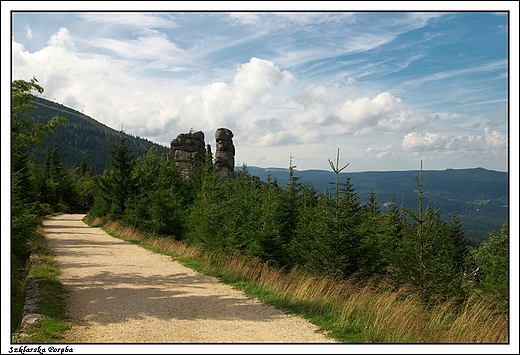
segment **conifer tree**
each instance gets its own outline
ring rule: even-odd
[[[464,268],[464,262],[467,251],[463,234],[457,219],[453,216],[449,225],[441,219],[439,208],[432,208],[424,203],[424,192],[423,188],[429,178],[423,177],[421,160],[420,176],[414,178],[418,188],[418,211],[410,209],[404,209],[410,222],[402,224],[402,237],[400,237],[396,255],[391,266],[392,275],[398,283],[410,285],[426,302],[434,302],[441,299],[463,296],[462,281],[462,275]]]
[[[360,268],[357,273],[360,278],[364,278],[371,277],[375,275],[383,275],[387,264],[385,257],[387,250],[386,241],[387,243],[389,229],[386,225],[385,217],[381,213],[380,207],[378,203],[378,198],[373,189],[370,194],[368,203],[363,210],[361,218],[360,229],[361,246],[360,247]]]
[[[313,254],[311,251],[313,243],[312,242],[314,238],[313,225],[316,215],[318,202],[320,199],[319,194],[315,187],[312,183],[304,183],[301,188],[301,194],[297,218],[297,223],[295,227],[294,237],[292,239],[289,244],[290,266],[297,265],[304,266],[309,264]]]
[[[359,227],[360,223],[359,204],[359,194],[355,192],[348,176],[345,183],[339,183],[339,174],[348,164],[339,169],[339,148],[336,165],[329,160],[331,166],[336,175],[335,190],[332,195],[328,192],[320,195],[315,206],[306,206],[298,223],[297,239],[292,245],[292,250],[302,252],[298,260],[307,271],[339,278],[344,278],[352,275],[357,272],[360,266],[360,246]]]
[[[449,223],[446,227],[445,238],[446,239],[444,244],[448,252],[447,261],[450,266],[449,271],[451,274],[451,279],[447,286],[448,286],[447,294],[455,296],[463,296],[464,290],[464,273],[466,269],[466,261],[469,255],[469,248],[460,221],[455,212],[453,212]]]
[[[52,150],[47,150],[44,162],[45,183],[42,187],[41,196],[42,194],[42,202],[48,203],[52,206],[56,206],[60,202],[60,198],[63,193],[61,190],[60,182],[62,181],[64,173],[64,168],[62,164],[56,139]]]
[[[77,182],[77,187],[80,197],[82,204],[82,209],[86,214],[94,202],[94,198],[97,188],[97,183],[92,171],[88,165],[84,157],[83,157],[80,165],[79,176]]]
[[[175,164],[170,164],[167,160],[164,154],[158,155],[155,148],[152,147],[144,157],[137,159],[133,172],[136,180],[136,190],[128,201],[126,210],[123,217],[123,221],[146,232],[150,232],[159,235],[173,235],[180,240],[184,232],[185,213],[184,212],[181,189],[176,188],[181,178]]]
[[[434,218],[436,215],[436,211],[431,210],[429,206],[424,206],[424,196],[423,187],[429,179],[428,177],[423,177],[422,164],[421,159],[420,173],[419,177],[413,177],[418,187],[418,212],[411,209],[406,209],[406,214],[412,221],[411,229],[403,243],[401,251],[402,265],[401,271],[405,271],[402,276],[406,279],[409,279],[411,284],[415,286],[421,296],[426,299],[429,295],[427,273],[432,272],[427,266],[434,243],[432,238]]]
[[[128,145],[126,135],[121,130],[121,137],[118,145],[112,145],[110,152],[110,169],[104,172],[100,179],[100,189],[101,195],[95,210],[102,213],[109,213],[112,218],[116,219],[120,219],[123,215],[126,209],[128,201],[135,194],[137,186],[137,179],[133,174],[133,170],[136,163],[136,159],[131,149]]]
[[[210,251],[221,252],[225,251],[226,243],[226,238],[224,225],[226,221],[224,208],[228,194],[226,192],[226,185],[219,177],[212,167],[200,170],[200,188],[196,190],[196,194],[194,199],[189,208],[187,222],[187,228],[185,240],[188,244],[199,244]]]
[[[288,216],[286,195],[283,190],[273,183],[261,184],[258,182],[254,182],[255,189],[258,196],[260,210],[259,215],[261,216],[259,228],[261,232],[259,246],[262,254],[258,255],[265,261],[269,261],[278,266],[285,266],[290,263],[289,258],[288,242],[294,233],[290,218],[295,218],[297,217]],[[256,215],[251,217],[258,220]]]
[[[279,226],[279,236],[281,245],[279,246],[284,252],[286,254],[292,239],[294,238],[297,226],[300,203],[301,185],[299,182],[300,177],[296,176],[296,167],[293,163],[293,157],[291,154],[289,162],[289,171],[287,184],[285,190],[275,188],[271,185],[265,187],[269,192],[270,204],[275,204],[277,209],[277,223]],[[287,261],[288,255],[284,255],[283,259]],[[278,253],[280,258],[282,253]]]
[[[480,246],[473,252],[473,256],[478,268],[478,281],[477,288],[486,296],[493,297],[501,312],[507,312],[509,307],[509,231],[508,224],[504,223],[499,233],[495,231],[491,233],[488,241],[482,242]]]

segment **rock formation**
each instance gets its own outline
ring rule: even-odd
[[[182,133],[172,140],[170,146],[171,150],[168,154],[168,160],[173,159],[180,171],[180,172],[183,177],[188,177],[196,166],[205,162],[206,148],[204,137],[205,137],[203,131],[191,132],[187,133]]]
[[[206,154],[211,154],[211,145],[205,146],[204,137],[204,133],[201,131],[194,132],[190,131],[189,133],[182,133],[172,140],[170,146],[170,151],[168,154],[168,160],[173,160],[179,169],[182,176],[188,178],[196,166],[206,162]],[[226,128],[218,128],[215,133],[216,145],[216,150],[213,162],[213,166],[219,177],[223,180],[234,177],[235,152],[235,148],[233,144],[233,135],[232,131]]]
[[[221,179],[225,180],[229,178],[234,176],[234,164],[235,148],[233,144],[233,134],[230,129],[224,128],[218,128],[215,133],[216,145],[216,150],[214,160],[214,167],[218,174]]]

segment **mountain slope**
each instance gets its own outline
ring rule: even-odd
[[[119,144],[121,132],[115,130],[78,111],[42,98],[37,97],[32,104],[37,108],[29,113],[29,116],[37,122],[47,122],[56,115],[66,118],[68,122],[67,126],[57,125],[56,134],[49,134],[40,147],[31,151],[36,157],[38,162],[43,162],[46,152],[53,149],[55,139],[57,144],[62,162],[66,167],[70,168],[79,166],[83,158],[95,174],[101,174],[109,165],[109,151],[112,146]],[[136,156],[144,156],[152,146],[160,152],[168,153],[169,148],[142,138],[125,134],[128,138],[127,143],[133,150]]]

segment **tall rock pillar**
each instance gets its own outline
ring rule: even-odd
[[[215,133],[216,145],[216,150],[214,158],[214,167],[218,174],[221,179],[225,180],[229,178],[234,176],[235,154],[235,148],[233,144],[233,134],[230,129],[224,128],[218,128]]]
[[[196,132],[184,133],[179,134],[175,139],[171,141],[171,149],[168,155],[168,159],[173,159],[179,169],[182,176],[188,178],[196,166],[205,162],[206,149],[204,139],[204,134],[201,130]]]

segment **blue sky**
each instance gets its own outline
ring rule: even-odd
[[[422,159],[424,170],[437,170],[482,167],[493,170],[512,171],[510,199],[511,216],[518,214],[518,32],[518,2],[260,2],[28,2],[2,1],[2,118],[9,115],[10,80],[37,78],[45,90],[44,97],[76,109],[113,128],[166,145],[179,134],[193,129],[205,132],[207,144],[215,148],[214,133],[217,128],[225,127],[233,130],[237,165],[288,168],[290,159],[299,170],[330,169],[328,159],[334,161],[340,148],[340,165],[350,164],[344,172],[406,170],[418,170]],[[2,188],[6,189],[8,162],[8,120],[2,119]],[[517,222],[512,218],[511,235],[518,235]],[[411,3],[418,12],[411,12],[405,7]],[[511,10],[508,16],[495,10]],[[17,13],[12,10],[45,11]],[[111,9],[125,12],[98,12]]]
[[[419,168],[421,159],[425,170],[436,170],[480,167],[508,172],[509,92],[510,59],[518,63],[517,49],[509,37],[514,34],[518,40],[518,22],[511,30],[507,12],[491,11],[511,8],[495,1],[496,6],[482,12],[425,11],[417,12],[306,11],[272,12],[247,11],[235,12],[210,11],[202,12],[96,12],[104,8],[83,6],[89,12],[11,12],[11,79],[37,78],[45,90],[44,97],[78,110],[111,127],[167,146],[179,133],[201,130],[215,151],[214,131],[221,126],[233,130],[236,150],[235,164],[265,167],[288,167],[291,159],[298,170],[330,169],[328,158],[334,161],[340,148],[340,165],[349,164],[348,171],[414,170]],[[511,84],[517,85],[518,74]],[[32,8],[13,6],[28,11]]]

